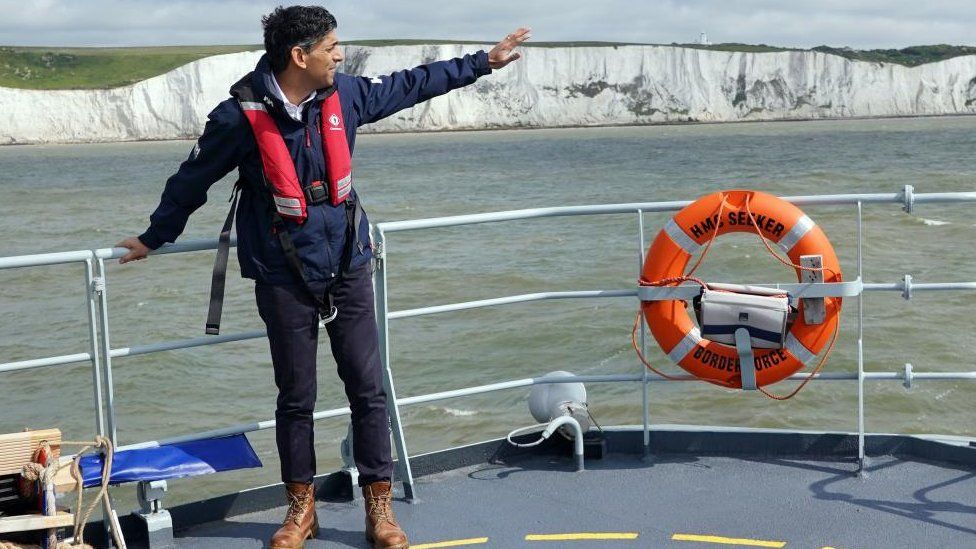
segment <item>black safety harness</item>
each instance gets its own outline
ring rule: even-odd
[[[349,272],[355,252],[361,253],[364,247],[360,240],[359,230],[364,215],[360,200],[353,192],[344,200],[346,219],[346,240],[340,262],[338,275],[330,282],[325,292],[318,292],[310,284],[303,264],[283,218],[269,202],[272,230],[277,236],[290,271],[300,282],[317,306],[320,318],[320,325],[325,325],[336,318],[338,310],[334,303],[333,290]],[[230,234],[237,208],[239,194],[243,186],[241,179],[235,183],[231,199],[231,206],[220,233],[212,277],[210,300],[205,332],[209,335],[218,335],[223,305],[230,240]],[[325,203],[330,198],[320,182],[314,182],[302,188],[307,207]],[[239,101],[255,101],[246,77],[231,90]],[[272,187],[262,169],[263,184],[259,190],[255,184],[249,187],[256,192],[264,192],[271,198]]]
[[[333,289],[349,272],[353,257],[356,252],[362,253],[364,246],[360,240],[359,228],[364,214],[360,200],[353,195],[345,200],[345,212],[347,221],[346,240],[340,262],[339,273],[324,293],[315,291],[310,284],[300,257],[283,219],[276,212],[272,212],[272,230],[277,236],[290,271],[301,283],[318,308],[321,325],[327,324],[336,318],[338,310],[334,303]],[[239,180],[235,185],[231,200],[231,206],[219,236],[217,251],[212,276],[209,310],[206,325],[206,335],[218,335],[223,305],[230,244],[230,235],[237,207],[239,193],[242,185]]]

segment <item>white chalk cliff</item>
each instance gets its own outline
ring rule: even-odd
[[[965,56],[912,68],[894,64],[850,61],[838,56],[812,52],[740,53],[661,46],[621,46],[617,47],[527,48],[523,59],[465,88],[394,115],[362,130],[377,132],[637,124],[691,121],[721,122],[725,121],[962,114],[976,114],[976,56]],[[41,91],[0,88],[0,144],[93,142],[195,138],[202,129],[208,112],[227,95],[230,85],[254,67],[260,51],[209,57],[133,85],[107,90]],[[431,46],[347,47],[343,70],[350,74],[374,76],[477,50],[475,46]]]

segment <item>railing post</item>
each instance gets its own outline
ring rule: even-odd
[[[97,275],[95,279],[96,294],[99,302],[101,325],[100,344],[104,367],[103,371],[107,425],[107,435],[114,446],[118,446],[117,431],[114,406],[114,389],[111,362],[110,332],[109,323],[107,293],[107,279],[104,259],[99,258],[97,262]]]
[[[94,292],[98,299],[100,314],[100,344],[102,357],[104,361],[103,375],[105,394],[104,398],[106,417],[107,436],[114,447],[118,447],[117,428],[115,419],[114,400],[114,387],[111,364],[110,328],[108,311],[107,288],[107,278],[104,258],[99,257],[97,261],[97,269],[94,281]],[[117,518],[114,514],[114,506],[111,502],[111,493],[107,492],[103,508],[103,526],[109,541],[109,547],[113,546],[111,533],[113,529],[120,528]]]
[[[641,362],[640,366],[642,371],[642,401],[643,435],[643,458],[647,460],[650,456],[650,433],[649,410],[649,391],[648,370]],[[638,266],[637,271],[639,280],[642,274],[645,245],[643,210],[637,209],[638,223]],[[642,355],[646,356],[647,351],[646,344],[646,328],[642,318],[638,320],[640,333],[640,343]],[[641,302],[638,300],[638,314],[642,311]]]
[[[101,364],[99,346],[97,342],[99,338],[98,331],[99,322],[97,312],[97,297],[102,288],[101,283],[96,282],[97,278],[94,273],[94,264],[91,258],[85,260],[85,294],[88,307],[89,339],[89,351],[91,356],[92,368],[93,394],[95,413],[95,435],[104,436],[106,432],[106,427],[104,413],[104,404],[102,386]]]
[[[387,286],[388,249],[382,229],[374,230],[374,242],[376,243],[374,281],[375,305],[380,355],[384,368],[383,384],[387,397],[387,406],[391,424],[392,433],[399,460],[399,473],[403,483],[405,499],[416,500],[411,467],[394,386],[390,361]]]
[[[865,472],[865,453],[864,382],[865,378],[864,371],[863,342],[863,316],[864,300],[862,291],[858,296],[857,309],[858,313],[857,324],[857,354],[858,376],[857,384],[858,388],[858,471],[862,476]],[[863,227],[862,204],[859,200],[856,205],[857,217],[857,248],[856,255],[858,278],[863,281],[862,247],[863,241]]]

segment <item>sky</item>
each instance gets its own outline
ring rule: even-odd
[[[601,41],[654,43],[693,42],[704,30],[712,43],[737,42],[807,48],[821,44],[867,49],[943,43],[976,46],[976,1],[970,0],[556,0],[333,0],[321,3],[338,18],[340,40],[404,38],[457,39],[494,42],[518,26],[532,27],[534,41]],[[261,44],[260,18],[282,1],[237,0],[0,0],[0,45],[41,46],[109,46]]]

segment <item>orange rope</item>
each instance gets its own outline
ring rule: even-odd
[[[697,270],[707,255],[714,241],[718,235],[718,231],[722,221],[722,216],[726,203],[724,194],[723,193],[718,210],[717,220],[711,236],[695,264],[684,276],[687,277],[691,277]]]
[[[637,333],[639,324],[642,317],[642,312],[638,312],[633,327],[631,340],[633,347],[642,363],[649,369],[666,380],[673,381],[689,381],[684,379],[671,376],[658,370],[647,361],[640,348],[637,341]]]
[[[839,332],[839,325],[833,331],[830,343],[826,351],[815,368],[811,371],[810,375],[801,382],[799,386],[790,393],[785,396],[780,396],[770,393],[764,387],[759,387],[759,390],[768,397],[780,401],[785,401],[795,396],[810,381],[817,375],[826,363],[828,358],[833,350],[837,340]]]
[[[750,202],[751,196],[747,195],[745,205],[747,215],[752,222],[752,224],[759,239],[771,255],[786,266],[802,270],[814,272],[828,272],[836,279],[837,273],[826,267],[808,267],[795,264],[791,261],[782,257],[773,250],[757,225],[750,209]]]
[[[695,264],[687,273],[682,276],[672,277],[656,281],[645,281],[642,276],[638,281],[639,286],[663,286],[672,284],[679,285],[683,282],[688,281],[694,282],[706,288],[707,284],[700,279],[693,276],[694,272],[699,268],[717,236],[722,214],[725,206],[725,198],[723,194],[718,210],[718,219],[713,229],[712,234]],[[633,347],[644,366],[663,378],[670,381],[687,381],[687,380],[671,376],[660,371],[650,364],[643,354],[637,342],[637,332],[643,313],[642,309],[638,311],[632,331],[632,343]],[[731,386],[731,383],[717,380],[706,380],[722,385]],[[701,379],[695,378],[699,381],[707,381]]]
[[[839,321],[834,329],[831,339],[827,349],[822,356],[816,367],[812,370],[809,376],[802,381],[798,387],[788,394],[784,396],[779,396],[771,393],[761,386],[759,390],[766,396],[775,400],[784,401],[792,398],[802,390],[820,371],[826,363],[835,346],[839,333]],[[797,269],[815,272],[829,272],[834,279],[838,278],[838,274],[831,269],[824,267],[808,267],[794,264],[793,262],[783,258],[773,250],[757,225],[751,212],[750,205],[751,195],[747,195],[745,205],[748,218],[754,222],[752,224],[758,237],[769,253],[782,263]]]
[[[703,287],[708,287],[705,283],[699,279],[693,276],[707,255],[714,241],[717,237],[722,214],[725,206],[725,199],[723,194],[720,204],[716,211],[718,212],[717,221],[713,228],[712,234],[709,239],[696,262],[688,272],[681,276],[668,278],[656,281],[645,281],[642,276],[638,281],[639,285],[644,286],[661,286],[671,284],[679,284],[685,281],[690,281],[698,283]]]

